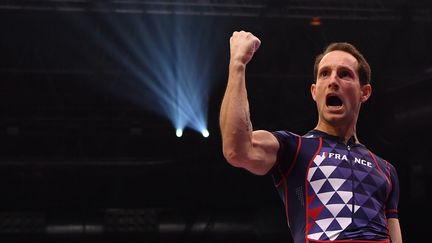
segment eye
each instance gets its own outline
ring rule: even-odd
[[[338,76],[341,78],[346,78],[344,79],[348,78],[352,78],[353,76],[351,72],[352,71],[346,70],[342,70],[338,72]]]
[[[329,76],[329,73],[331,73],[327,70],[323,70],[319,73],[319,77],[325,77]]]

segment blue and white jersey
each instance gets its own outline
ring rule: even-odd
[[[374,154],[363,145],[356,142],[353,136],[345,145],[339,138],[317,130],[312,130],[304,136],[300,136],[287,131],[277,131],[273,133],[279,141],[280,147],[276,163],[270,172],[279,194],[284,202],[287,219],[295,243],[330,242],[349,242],[358,243],[363,242],[390,243],[387,224],[387,218],[398,218],[397,209],[399,197],[399,185],[396,170],[391,164]]]

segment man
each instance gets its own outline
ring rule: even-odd
[[[356,125],[361,105],[368,100],[372,91],[370,83],[370,67],[362,55],[349,43],[333,43],[315,60],[315,80],[311,87],[311,95],[317,106],[318,116],[317,126],[303,137],[287,131],[278,131],[272,132],[261,130],[253,131],[250,119],[245,78],[246,66],[260,46],[260,40],[249,32],[234,32],[230,40],[230,57],[228,82],[220,113],[220,123],[224,156],[231,165],[245,169],[257,175],[271,174],[277,189],[284,203],[286,216],[295,243],[317,242],[402,243],[401,231],[397,215],[397,206],[399,198],[399,185],[395,169],[391,164],[374,154],[358,141],[356,133]]]

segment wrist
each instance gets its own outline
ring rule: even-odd
[[[234,60],[232,59],[230,60],[229,69],[231,71],[245,71],[246,67],[246,64],[238,60]]]

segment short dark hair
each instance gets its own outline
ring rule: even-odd
[[[330,52],[340,50],[338,51],[343,51],[348,53],[355,57],[358,62],[358,69],[357,71],[359,76],[360,84],[362,85],[369,84],[371,79],[371,71],[370,67],[368,63],[361,53],[351,44],[346,42],[335,42],[330,44],[325,48],[323,52],[316,57],[314,67],[314,82],[316,82],[317,78],[318,66],[323,57]]]

